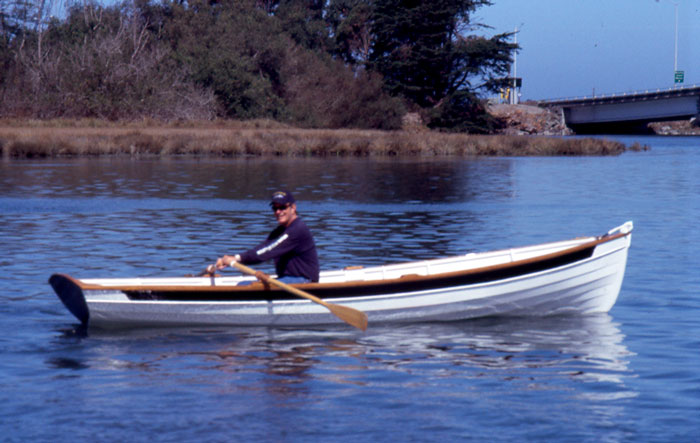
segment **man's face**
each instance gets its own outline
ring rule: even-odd
[[[288,226],[296,217],[296,206],[293,202],[292,204],[280,205],[273,205],[272,208],[279,225]]]

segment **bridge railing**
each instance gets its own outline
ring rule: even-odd
[[[618,93],[598,94],[586,96],[576,96],[561,98],[542,100],[538,100],[537,103],[541,105],[546,104],[556,105],[557,103],[566,102],[592,100],[607,99],[620,98],[653,94],[660,94],[673,92],[676,93],[680,93],[700,88],[700,84],[694,84],[689,86],[641,90]]]

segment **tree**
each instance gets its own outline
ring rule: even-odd
[[[357,73],[329,55],[330,41],[323,17],[323,1],[309,0],[283,0],[275,4],[269,1],[263,9],[260,2],[224,0],[216,2],[197,0],[184,5],[171,4],[164,36],[171,44],[177,61],[189,67],[193,80],[203,87],[214,91],[228,118],[271,118],[307,127],[351,127],[395,129],[399,126],[403,108],[400,100],[389,97],[382,89],[383,83],[378,74]]]
[[[19,36],[28,31],[37,31],[45,25],[50,12],[53,7],[53,0],[0,0],[0,34],[5,38],[9,40],[13,37]]]
[[[284,119],[284,104],[280,97],[280,84],[279,73],[288,43],[275,18],[269,15],[252,1],[223,0],[219,2],[196,0],[185,4],[171,3],[163,38],[170,43],[175,60],[189,68],[192,80],[203,87],[213,90],[227,117],[240,118],[258,118],[262,117]]]
[[[208,118],[215,114],[231,118],[270,118],[312,127],[396,128],[406,108],[420,111],[432,127],[474,131],[492,126],[478,95],[481,91],[497,89],[509,66],[513,46],[505,33],[489,39],[473,35],[478,26],[469,21],[474,9],[489,4],[488,0],[167,0],[128,0],[105,8],[91,1],[71,6],[64,20],[41,21],[51,0],[0,0],[0,114],[5,115],[42,117],[165,118]]]
[[[286,34],[296,43],[302,47],[307,49],[324,53],[327,52],[330,46],[330,41],[324,17],[324,12],[325,0],[281,0],[275,10],[274,15],[279,23],[279,28]]]
[[[368,62],[372,46],[373,37],[372,18],[374,6],[372,0],[330,0],[328,4],[326,20],[330,29],[334,44],[333,53],[337,55],[350,65],[359,65],[363,67]]]
[[[213,117],[216,109],[212,94],[187,81],[185,72],[173,64],[165,47],[154,39],[148,28],[148,24],[136,10],[123,5],[104,7],[96,5],[73,6],[64,22],[52,21],[42,32],[42,40],[36,32],[27,32],[26,42],[14,46],[16,54],[8,80],[3,84],[0,114],[44,118],[66,117],[70,118],[91,117],[110,119],[138,119],[146,117],[164,119],[200,119]],[[34,50],[43,42],[45,50],[41,51]]]
[[[490,4],[489,0],[436,0],[429,2],[410,0],[374,0],[373,29],[374,36],[368,65],[369,69],[381,73],[387,89],[392,95],[405,97],[420,108],[429,110],[434,122],[455,122],[455,116],[441,118],[441,112],[453,114],[461,109],[465,118],[473,118],[478,111],[477,94],[479,90],[494,90],[500,85],[496,79],[504,77],[509,71],[512,51],[518,47],[508,42],[509,34],[502,34],[489,38],[465,35],[477,26],[470,23],[470,14],[479,7]]]
[[[401,117],[405,113],[401,99],[391,97],[382,90],[383,84],[380,75],[363,71],[354,73],[340,61],[299,47],[290,48],[282,71],[284,82],[284,97],[291,121],[305,127],[398,129],[401,124]]]

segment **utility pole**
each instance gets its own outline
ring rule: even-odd
[[[518,100],[517,77],[517,50],[518,49],[514,50],[513,77],[512,82],[513,80],[513,93],[511,99],[511,104],[518,104]],[[518,29],[516,26],[514,34],[514,44],[517,45],[517,35]]]
[[[684,72],[678,70],[678,10],[679,2],[670,0],[666,0],[670,3],[674,5],[674,22],[675,20],[674,29],[674,87],[679,84],[683,83],[684,79]]]
[[[674,2],[675,18],[675,26],[674,53],[674,72],[678,71],[677,67],[678,49],[678,3]]]

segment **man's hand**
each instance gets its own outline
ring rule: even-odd
[[[236,262],[240,261],[240,256],[238,255],[230,256],[232,255],[225,255],[222,257],[218,258],[215,265],[216,269],[222,269],[231,266],[233,266],[233,263]]]

